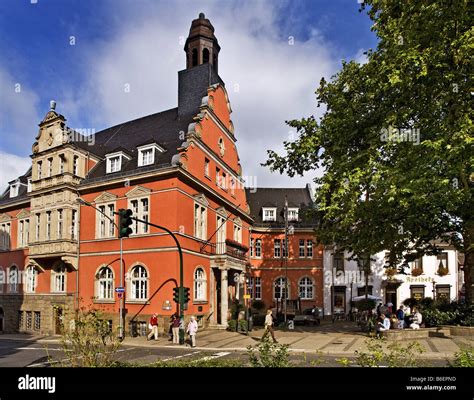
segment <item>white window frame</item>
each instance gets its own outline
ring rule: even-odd
[[[10,234],[11,236],[11,223],[9,222],[5,222],[0,225],[0,249],[3,250],[10,250],[11,243],[11,239]]]
[[[64,231],[63,233],[64,222],[63,224],[64,210],[62,209],[58,209],[57,212],[57,238],[62,240]]]
[[[238,242],[241,243],[242,243],[242,226],[238,223],[234,222],[234,226],[233,239]]]
[[[287,209],[288,215],[288,221],[298,221],[299,219],[299,208],[295,207],[290,207]]]
[[[35,240],[37,243],[40,239],[41,227],[41,215],[40,213],[36,213],[35,216]]]
[[[311,277],[307,276],[304,276],[299,279],[298,286],[299,296],[301,300],[314,300],[314,281]],[[308,292],[310,292],[312,296],[308,296]]]
[[[207,240],[207,207],[206,207],[200,203],[196,202],[194,204],[194,235],[195,237],[203,240]]]
[[[131,158],[124,153],[122,152],[114,152],[116,153],[112,153],[106,154],[106,172],[107,174],[121,171],[122,167],[122,162],[123,158],[130,160]],[[113,160],[117,160],[116,164],[113,163]]]
[[[78,239],[78,234],[77,230],[78,224],[78,210],[73,209],[72,211],[71,222],[71,239],[75,240]]]
[[[115,209],[115,202],[108,202],[106,203],[101,203],[97,204],[96,219],[97,217],[96,234],[96,238],[100,239],[111,238],[116,237],[115,226],[116,217],[114,213]],[[77,222],[75,225],[77,226]]]
[[[19,194],[20,181],[18,180],[16,180],[16,181],[10,184],[10,196],[8,197],[12,198],[17,197]]]
[[[254,257],[257,258],[262,258],[262,239],[258,238],[256,239],[255,240],[255,253]]]
[[[306,243],[306,257],[309,258],[313,258],[314,251],[314,245],[313,240],[307,240]]]
[[[32,178],[30,177],[28,178],[27,179],[27,191],[28,193],[32,191]]]
[[[99,300],[114,300],[114,273],[112,269],[108,266],[103,266],[98,270],[96,277],[96,298]],[[101,274],[104,273],[104,275]]]
[[[281,258],[282,256],[282,240],[280,239],[275,239],[273,240],[274,246],[274,253],[273,257],[276,258]]]
[[[138,167],[140,167],[154,164],[155,160],[156,152],[162,153],[165,150],[159,146],[155,143],[156,144],[151,144],[137,147],[138,153]],[[146,152],[150,151],[151,149],[151,155],[149,160],[145,160],[144,156],[144,152]],[[144,162],[147,161],[147,163]]]
[[[143,197],[134,197],[129,199],[128,203],[130,208],[133,212],[133,216],[141,220],[150,221],[150,196]],[[145,224],[134,221],[135,222],[131,225],[132,231],[131,235],[141,235],[149,233],[149,226]]]
[[[75,176],[79,176],[79,156],[75,155],[73,157],[73,173]]]
[[[129,300],[134,301],[148,301],[148,290],[149,274],[147,268],[141,264],[137,264],[130,269],[130,290],[128,291],[129,295]],[[135,271],[139,271],[139,276],[134,276]]]
[[[205,157],[204,166],[204,175],[209,178],[210,178],[210,160],[206,158]]]
[[[8,280],[7,291],[10,293],[18,293],[19,291],[19,276],[20,278],[19,268],[15,265],[11,265],[8,270]]]
[[[202,302],[207,301],[207,278],[206,273],[203,267],[199,266],[194,272],[194,301]]]
[[[52,288],[51,288],[53,293],[64,293],[66,292],[66,288],[67,270],[64,264],[55,267],[52,272]]]
[[[53,167],[54,159],[51,157],[47,159],[48,165],[48,177],[52,177],[53,175]]]
[[[22,219],[18,221],[18,247],[25,247],[28,245],[29,241],[29,220],[27,217],[26,219]]]
[[[46,214],[46,241],[51,240],[51,222],[52,220],[51,211],[47,211]]]
[[[262,207],[262,221],[267,222],[275,222],[276,220],[277,207]]]
[[[37,161],[37,180],[42,179],[42,160],[38,160],[40,161]]]
[[[262,298],[262,278],[260,277],[254,277],[254,282],[253,280],[254,286],[254,293],[253,293],[255,301],[256,300],[261,300]]]
[[[34,266],[31,265],[26,268],[25,275],[25,292],[28,293],[36,293],[37,286],[38,282],[38,269]]]
[[[64,154],[61,154],[59,157],[59,161],[60,163],[59,168],[59,172],[60,174],[64,174],[65,170],[65,158]]]

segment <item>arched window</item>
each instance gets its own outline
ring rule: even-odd
[[[9,270],[8,279],[8,291],[11,293],[17,293],[18,291],[18,280],[19,274],[18,269],[16,266],[12,266]]]
[[[200,267],[195,270],[194,277],[194,300],[201,301],[206,301],[207,299],[207,284],[205,271],[201,268]]]
[[[108,267],[104,267],[99,270],[97,277],[97,295],[98,299],[105,300],[109,300],[113,299],[114,282],[113,271]]]
[[[210,55],[209,50],[206,48],[204,48],[202,54],[203,59],[203,63],[209,63]]]
[[[198,53],[197,49],[193,49],[192,52],[192,65],[193,67],[198,65]]]
[[[148,296],[148,273],[144,266],[138,265],[133,268],[131,274],[131,283],[130,298],[133,300],[146,300]]]
[[[26,270],[26,287],[25,291],[28,293],[34,293],[36,290],[38,278],[38,271],[36,267],[32,266],[28,266]]]
[[[55,268],[54,267],[53,284],[53,292],[65,292],[66,290],[66,268],[63,263]]]
[[[310,300],[314,298],[314,287],[313,280],[308,277],[304,277],[300,279],[299,284],[299,297],[303,300]]]
[[[274,282],[274,299],[285,299],[285,297],[288,299],[287,287],[286,282],[286,278],[282,277],[278,277]]]

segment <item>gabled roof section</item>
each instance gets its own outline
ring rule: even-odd
[[[246,189],[246,195],[250,210],[250,215],[254,220],[256,225],[274,227],[284,226],[284,216],[285,198],[287,199],[289,208],[298,208],[300,221],[289,221],[290,224],[296,227],[301,226],[313,226],[316,222],[307,217],[305,212],[314,206],[308,187],[303,188],[260,188]],[[276,221],[272,222],[263,221],[262,214],[262,208],[277,208]]]

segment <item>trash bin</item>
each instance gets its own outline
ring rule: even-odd
[[[137,321],[130,321],[129,324],[129,333],[131,337],[137,337],[138,335],[138,325]]]

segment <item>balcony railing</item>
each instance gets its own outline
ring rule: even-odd
[[[207,243],[201,248],[201,252],[205,254],[216,255],[224,255],[236,258],[244,261],[247,257],[246,255],[248,251],[247,247],[239,243],[232,241],[226,241],[228,242],[211,243]]]

